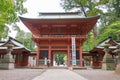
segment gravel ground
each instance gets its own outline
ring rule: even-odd
[[[88,79],[89,80],[120,80],[120,75],[115,74],[115,72],[113,71],[108,71],[97,69],[90,69],[88,70],[75,70],[75,72],[84,77]]]
[[[38,76],[44,72],[46,70],[38,69],[15,69],[13,70],[0,70],[0,80],[31,80],[37,76]]]

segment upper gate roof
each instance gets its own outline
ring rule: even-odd
[[[26,26],[33,34],[33,35],[37,36],[44,35],[52,34],[50,35],[59,35],[57,34],[64,35],[87,35],[88,32],[93,28],[100,16],[89,17],[85,18],[80,18],[82,17],[78,14],[80,13],[39,13],[39,17],[37,18],[30,18],[20,17],[20,18],[22,21]]]

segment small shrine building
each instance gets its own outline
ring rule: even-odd
[[[101,68],[102,66],[102,61],[105,54],[104,47],[103,47],[105,44],[106,43],[110,44],[109,48],[109,52],[108,52],[112,57],[115,61],[116,60],[116,56],[119,55],[115,53],[114,50],[115,50],[119,47],[117,46],[120,46],[120,41],[116,41],[114,40],[110,37],[107,38],[102,41],[94,48],[89,52],[92,56],[93,60],[92,58],[93,62],[92,60],[93,64],[92,63],[94,69],[95,68]],[[116,61],[115,62],[116,64]]]
[[[15,60],[14,65],[16,67],[28,66],[29,61],[28,63],[28,61],[30,53],[30,50],[25,47],[21,42],[11,37],[10,37],[5,41],[0,41],[0,62],[3,58],[4,60],[4,58],[7,53],[7,47],[4,45],[9,44],[13,45],[13,49],[11,53],[14,60]]]
[[[41,66],[45,64],[44,63],[45,58],[49,58],[50,60],[50,66],[54,66],[55,54],[66,54],[67,58],[66,64],[68,67],[72,65],[72,38],[73,36],[75,40],[74,45],[75,45],[76,65],[78,66],[82,66],[82,60],[83,62],[82,55],[82,47],[83,43],[87,40],[87,35],[93,28],[100,16],[91,17],[85,18],[81,18],[79,14],[80,13],[39,13],[39,17],[37,18],[30,18],[20,17],[21,20],[32,33],[33,34],[32,39],[36,44],[37,46],[37,51],[36,62],[37,66]]]

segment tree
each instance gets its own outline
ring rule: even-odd
[[[120,18],[120,0],[113,0],[113,4],[112,2],[114,9],[114,11],[117,17]]]
[[[96,40],[97,42],[98,43],[102,41],[103,40],[108,37],[112,37],[112,39],[116,40],[120,40],[120,21],[117,21],[115,22],[110,25],[106,27],[105,28],[101,33],[103,33],[99,35]]]
[[[118,0],[61,0],[61,4],[63,8],[67,11],[69,11],[75,9],[78,13],[78,11],[83,15],[87,17],[88,16],[102,15],[101,16],[100,22],[102,27],[100,30],[101,30],[101,31],[105,29],[105,26],[107,26],[114,22],[119,20],[120,18],[119,19],[120,12],[120,8],[119,4],[120,6],[120,1]],[[97,38],[96,34],[97,36],[96,30],[98,29],[94,29],[96,28],[95,26],[93,30],[92,32],[94,33],[94,37],[93,36],[92,34],[91,36],[91,31],[88,36],[88,40],[84,43],[83,48],[83,50],[87,50],[88,51],[93,47],[95,47],[93,46],[97,44],[93,42],[95,42],[95,38],[94,38],[95,37]],[[91,43],[92,41],[92,45]]]
[[[109,8],[108,2],[109,4],[110,2],[110,0],[61,0],[61,6],[67,11],[69,11],[75,9],[76,11],[82,13],[80,14],[86,16],[84,17],[99,15],[104,14],[104,7],[101,6],[105,6],[105,8]],[[94,35],[94,37],[97,37],[98,32],[97,34],[97,29],[95,28],[97,28],[95,24],[93,31]],[[103,16],[101,19],[104,18]]]
[[[2,33],[4,29],[4,24],[8,22],[7,19],[8,21],[8,16],[7,18],[8,12],[12,11],[11,12],[14,10],[10,7],[13,7],[13,4],[11,0],[9,1],[4,0],[0,0],[0,7],[1,5],[0,10],[0,33]]]
[[[93,34],[93,32],[90,32],[88,35],[88,39],[87,40],[84,44],[83,47],[83,51],[89,51],[90,50],[96,45],[95,40]]]
[[[120,3],[120,0],[111,0],[111,1],[108,6],[109,7],[107,12],[105,14],[104,13],[102,17],[104,18],[101,18],[105,20],[102,20],[102,24],[99,30],[100,34],[97,38],[96,41],[97,39],[97,43],[101,42],[101,41],[110,36],[115,40],[119,40],[120,38],[120,30],[118,29],[120,29],[119,25],[120,27],[119,21],[120,23],[120,5],[119,7]]]
[[[79,10],[80,13],[87,17],[88,16],[92,16],[99,15],[97,14],[101,12],[101,9],[98,8],[98,4],[100,3],[95,0],[61,0],[61,6],[67,11],[74,10],[72,9],[77,9],[77,13]],[[107,0],[99,0],[102,1],[106,1],[107,3]]]
[[[57,65],[63,64],[64,64],[64,63],[67,59],[67,57],[65,53],[59,54],[59,53],[55,55],[55,61],[59,64]]]
[[[4,24],[9,24],[17,22],[18,20],[17,14],[22,14],[28,11],[27,10],[27,9],[23,7],[23,4],[24,0],[0,0],[0,34],[3,34],[6,29],[7,29],[9,29],[5,27],[8,27]],[[0,35],[0,39],[4,36],[7,34],[3,35]],[[10,30],[6,30],[8,31]]]
[[[24,32],[22,29],[21,31],[18,27],[18,33],[17,31],[16,39],[22,42],[25,46],[26,47],[31,50],[34,51],[35,49],[35,43],[31,40],[32,34],[28,32]]]

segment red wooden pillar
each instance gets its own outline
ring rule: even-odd
[[[18,53],[18,57],[17,66],[20,66],[21,60],[20,62],[21,53]]]
[[[40,51],[40,48],[41,47],[37,46],[37,51],[36,62],[36,66],[40,65],[38,64],[39,62]]]
[[[99,53],[100,57],[100,66],[102,66],[102,54]]]
[[[83,66],[83,62],[82,53],[82,45],[80,44],[79,52],[80,58],[80,66],[82,67]]]
[[[67,64],[69,68],[70,65],[70,46],[68,44],[67,55]]]
[[[92,67],[94,67],[94,54],[92,57]]]

